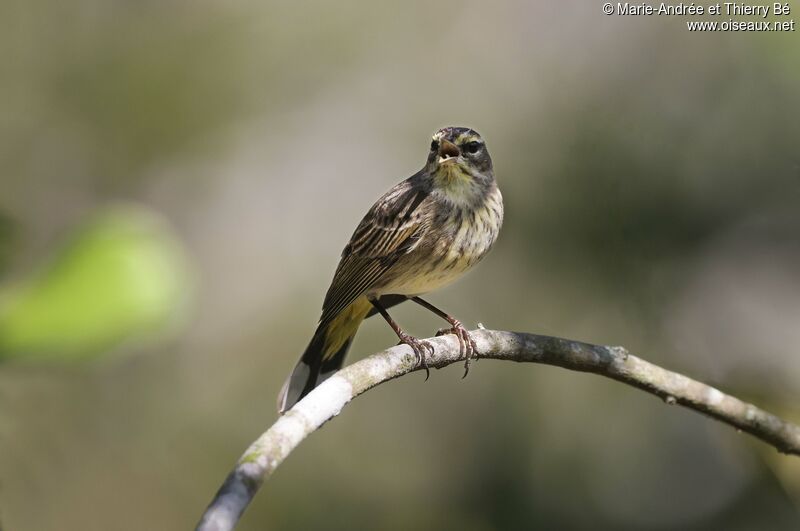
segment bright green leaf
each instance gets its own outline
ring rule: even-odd
[[[112,208],[99,213],[86,225],[77,229],[65,247],[40,271],[16,285],[7,286],[0,290],[0,357],[31,358],[54,360],[78,359],[97,355],[129,339],[144,339],[162,332],[178,321],[184,313],[190,289],[188,263],[179,244],[163,219],[140,207],[126,206]]]

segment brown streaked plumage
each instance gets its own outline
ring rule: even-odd
[[[438,131],[433,137],[427,161],[422,170],[392,188],[377,201],[362,219],[345,248],[324,301],[320,321],[309,345],[287,380],[279,397],[278,409],[283,413],[341,367],[350,344],[362,320],[375,313],[381,313],[403,342],[410,345],[425,367],[425,354],[433,349],[431,345],[408,335],[391,319],[386,309],[409,298],[447,320],[453,327],[448,331],[457,335],[466,359],[466,370],[475,345],[460,322],[418,297],[450,283],[474,265],[490,250],[502,225],[503,209],[502,197],[494,179],[492,161],[479,134],[472,129],[460,127],[447,127]]]

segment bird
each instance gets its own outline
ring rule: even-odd
[[[475,130],[465,127],[444,127],[433,134],[425,166],[412,176],[394,186],[374,203],[358,225],[344,249],[325,298],[317,328],[306,349],[289,375],[278,397],[278,413],[283,414],[313,389],[340,369],[354,337],[363,319],[380,313],[399,338],[399,344],[409,345],[428,376],[427,355],[435,353],[432,345],[405,332],[388,313],[389,308],[410,299],[450,323],[450,327],[439,332],[456,334],[459,342],[460,353],[465,359],[465,377],[476,348],[475,342],[460,321],[420,297],[425,294],[451,283],[480,261],[491,249],[497,238],[503,222],[503,199],[495,179],[492,161],[483,138]]]

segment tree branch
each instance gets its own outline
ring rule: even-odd
[[[773,446],[781,452],[800,456],[800,427],[709,386],[680,374],[666,370],[628,353],[625,348],[594,345],[565,339],[531,334],[481,329],[470,332],[477,345],[476,357],[553,365],[572,370],[598,374],[633,386],[664,399],[667,404],[679,404],[728,424]],[[197,527],[197,531],[223,531],[233,529],[260,486],[303,439],[341,411],[350,400],[375,386],[419,369],[410,347],[400,345],[378,353],[344,368],[315,389],[278,420],[248,448],[213,499]],[[428,359],[429,366],[440,368],[462,360],[455,335],[448,335],[428,340],[435,346],[435,354]]]

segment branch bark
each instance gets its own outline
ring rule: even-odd
[[[668,404],[679,404],[730,425],[773,446],[782,453],[800,456],[800,427],[741,400],[681,374],[669,371],[630,354],[622,347],[601,346],[560,338],[523,333],[481,329],[470,332],[477,345],[476,357],[553,365],[576,371],[595,373],[627,384],[662,398]],[[375,354],[344,368],[315,389],[279,419],[249,447],[228,476],[207,509],[196,529],[200,531],[221,531],[232,530],[261,485],[303,439],[339,413],[350,400],[375,386],[419,369],[410,347],[400,345]],[[462,360],[455,336],[447,335],[427,340],[435,346],[435,354],[428,359],[429,366],[439,368]]]

